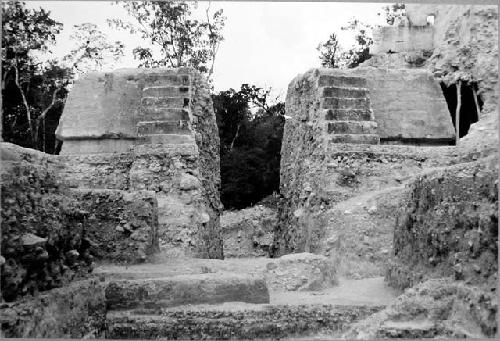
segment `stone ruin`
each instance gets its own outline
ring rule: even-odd
[[[208,86],[199,74],[189,69],[121,70],[106,74],[92,74],[78,81],[68,99],[57,135],[63,143],[60,156],[54,157],[3,145],[2,158],[8,162],[8,172],[1,173],[8,193],[1,200],[10,215],[2,216],[9,246],[3,271],[2,287],[12,301],[18,291],[22,296],[38,285],[41,291],[66,284],[59,274],[89,270],[96,257],[100,264],[91,281],[78,281],[29,301],[3,306],[8,335],[97,337],[116,338],[268,338],[309,335],[319,332],[349,338],[463,336],[495,336],[497,304],[493,296],[497,278],[498,158],[492,147],[498,139],[496,113],[496,77],[488,76],[487,65],[497,71],[497,50],[488,41],[497,18],[496,8],[422,6],[417,9],[409,4],[405,22],[375,32],[374,57],[353,70],[313,69],[295,78],[289,85],[286,102],[287,119],[284,132],[280,172],[280,199],[278,216],[259,208],[250,214],[228,213],[220,224],[218,136]],[[468,38],[459,33],[469,30],[476,32],[478,68],[472,71],[482,80],[477,86],[486,103],[480,119],[458,146],[451,146],[455,140],[454,122],[439,83],[440,54],[453,57]],[[269,252],[273,258],[211,260],[176,257],[182,255],[206,258],[223,258],[223,247],[231,257],[263,256]],[[380,279],[397,289],[409,289],[398,301]],[[174,255],[175,262],[162,260],[155,264],[157,254]],[[55,232],[43,238],[37,237],[38,230]],[[36,324],[25,322],[24,315],[35,316]],[[416,310],[424,322],[413,325]],[[57,251],[60,259],[53,259],[55,244],[62,245]],[[467,12],[472,22],[460,22]],[[428,65],[420,63],[432,54]],[[465,329],[453,324],[466,322]]]
[[[219,258],[223,257],[219,218],[221,207],[219,196],[220,177],[219,166],[219,146],[217,129],[208,87],[201,75],[189,69],[165,70],[126,69],[108,73],[93,73],[77,81],[67,101],[56,135],[63,142],[60,154],[68,166],[63,171],[67,180],[80,189],[103,189],[127,191],[150,191],[156,200],[158,207],[158,237],[161,250],[178,248],[181,252],[202,257]]]

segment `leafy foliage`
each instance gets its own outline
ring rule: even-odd
[[[141,62],[140,67],[156,67],[167,66],[174,67],[191,66],[204,73],[212,74],[216,55],[223,38],[222,31],[225,23],[222,8],[210,16],[210,5],[206,11],[206,21],[200,21],[192,18],[192,5],[186,2],[170,1],[146,1],[142,2],[121,2],[121,4],[134,19],[135,23],[124,21],[120,19],[107,20],[110,26],[126,30],[133,34],[138,34],[154,48],[138,46],[133,51],[134,57]]]
[[[105,34],[98,29],[97,25],[90,23],[85,23],[78,25],[74,25],[74,30],[70,37],[71,40],[75,42],[75,47],[62,60],[70,62],[75,71],[80,73],[101,70],[105,64],[111,65],[114,62],[119,61],[124,54],[123,51],[124,45],[121,41],[110,42]]]
[[[387,24],[391,25],[391,26],[397,23],[402,19],[405,14],[406,7],[404,3],[394,3],[394,4],[383,7],[383,15],[385,16],[385,21],[386,19]],[[382,13],[378,13],[379,17]]]
[[[123,47],[120,42],[110,43],[105,35],[97,29],[97,25],[89,24],[75,25],[75,31],[71,37],[76,43],[75,48],[61,61],[53,59],[42,62],[40,57],[49,52],[62,28],[62,24],[52,19],[50,13],[41,8],[37,10],[26,8],[25,2],[2,2],[3,25],[2,30],[2,99],[2,118],[3,124],[2,139],[26,147],[38,149],[53,154],[56,150],[55,132],[63,109],[69,86],[73,82],[76,72],[94,71],[100,69],[110,55],[115,61],[123,55]],[[70,66],[65,66],[65,62],[70,62]]]
[[[241,209],[256,203],[279,189],[279,175],[280,155],[284,121],[284,103],[269,104],[268,98],[270,91],[254,86],[243,84],[238,92],[232,89],[213,95],[213,99],[221,143],[221,178],[222,182],[221,199],[226,209]],[[252,113],[252,108],[257,110],[255,114]]]
[[[350,49],[344,50],[341,46],[335,33],[332,33],[329,38],[325,43],[320,43],[317,49],[320,53],[319,58],[322,66],[330,68],[353,68],[370,58],[369,48],[373,44],[373,40],[371,36],[372,27],[359,21],[358,19],[352,18],[347,25],[341,28],[342,30],[354,32],[355,44]]]
[[[332,33],[329,38],[325,43],[320,43],[317,48],[320,54],[319,58],[323,67],[334,68],[339,68],[340,61],[341,57],[341,49],[340,44],[335,33]]]
[[[27,9],[24,2],[4,2],[2,6],[2,16],[3,20],[2,33],[2,115],[3,125],[2,136],[5,141],[12,142],[23,146],[44,150],[46,145],[45,132],[46,118],[50,116],[49,123],[54,119],[58,120],[62,110],[61,102],[67,94],[66,85],[71,72],[52,59],[43,64],[36,59],[34,52],[46,52],[55,41],[56,36],[62,28],[62,24],[50,18],[50,13],[41,8],[37,10]]]

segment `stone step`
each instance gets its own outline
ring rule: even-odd
[[[323,98],[324,97],[336,97],[359,98],[365,98],[369,95],[369,91],[367,89],[361,88],[339,87],[324,87],[321,93]]]
[[[161,144],[165,145],[172,144],[194,144],[195,142],[194,136],[191,134],[150,134],[148,135],[140,136],[136,142],[138,145],[149,144]]]
[[[361,77],[344,76],[324,75],[319,75],[319,87],[326,86],[347,87],[366,88],[367,84],[366,79]]]
[[[158,106],[156,107],[182,108],[189,106],[189,101],[190,101],[188,97],[160,97],[146,96],[141,98],[141,106],[146,107],[153,107]]]
[[[324,114],[325,120],[336,121],[368,121],[372,119],[372,113],[370,109],[324,109]]]
[[[145,87],[143,90],[143,97],[180,97],[189,95],[189,87],[185,86],[177,87],[179,86],[165,86],[155,86]]]
[[[328,141],[331,143],[335,143],[356,144],[379,144],[380,140],[379,136],[375,134],[333,134],[328,136]]]
[[[145,82],[147,86],[163,85],[168,84],[172,86],[189,86],[190,82],[190,76],[186,74],[174,74],[154,73],[150,73],[145,76]]]
[[[322,109],[353,109],[370,110],[370,100],[367,98],[357,98],[335,97],[326,97],[322,99]]]
[[[187,109],[175,108],[164,107],[152,106],[142,106],[140,109],[140,121],[175,121],[180,120],[189,121],[189,112]]]
[[[330,134],[377,134],[377,123],[373,121],[336,121],[334,122],[327,122],[327,132]]]
[[[179,120],[177,121],[151,121],[141,122],[137,123],[138,135],[141,136],[153,134],[188,134],[191,132],[188,121]]]
[[[183,275],[159,278],[132,280],[113,280],[107,283],[105,294],[106,303],[108,311],[130,309],[159,309],[194,304],[214,304],[228,302],[240,302],[261,304],[270,302],[269,292],[263,277],[240,274],[224,273],[205,273],[207,274]]]
[[[107,322],[106,339],[155,339],[159,338],[192,340],[193,339],[213,339],[218,340],[237,339],[280,339],[280,338],[323,334],[331,336],[338,336],[352,324],[369,316],[381,310],[384,306],[339,306],[322,304],[308,305],[263,305],[232,303],[228,303],[220,305],[198,305],[164,309],[160,311],[133,311],[111,312],[107,314]]]

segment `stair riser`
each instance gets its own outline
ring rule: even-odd
[[[192,304],[212,304],[236,301],[251,303],[269,303],[269,293],[264,279],[232,278],[228,280],[224,276],[220,279],[212,277],[185,278],[181,279],[173,277],[144,281],[118,281],[109,283],[105,292],[106,302],[108,310],[133,309],[143,308],[150,309],[166,308]]]
[[[181,109],[172,109],[163,107],[142,107],[140,111],[140,120],[143,121],[177,121],[181,120],[185,121],[189,121],[189,114],[187,110]]]
[[[371,120],[371,114],[370,110],[365,109],[361,110],[353,109],[326,109],[325,120],[340,121],[348,120],[363,121],[367,121]]]
[[[338,97],[359,98],[365,98],[367,97],[369,93],[367,90],[359,89],[353,89],[334,87],[327,87],[323,89],[322,96],[325,97]]]
[[[187,87],[160,86],[155,86],[153,87],[147,87],[143,89],[143,97],[179,97],[187,96],[189,93],[189,88]]]
[[[189,105],[189,98],[179,97],[159,97],[161,98],[153,97],[143,97],[141,100],[141,105],[144,107],[151,107],[156,106],[161,107],[178,108],[182,108]]]
[[[161,134],[188,134],[191,132],[187,121],[172,121],[174,122],[166,121],[158,121],[156,122],[142,122],[138,123],[138,135]]]
[[[327,126],[327,132],[330,134],[377,134],[377,124],[374,122],[329,122]]]
[[[136,140],[136,144],[140,145],[149,144],[191,144],[195,143],[194,137],[190,134],[161,134],[155,135],[151,135],[139,136],[140,137]]]
[[[380,139],[378,135],[360,135],[352,134],[350,135],[330,135],[329,138],[329,142],[332,143],[338,143],[359,144],[379,144]]]
[[[323,75],[319,77],[319,87],[325,86],[348,87],[353,87],[364,88],[367,86],[366,79],[359,77],[345,77],[333,76]]]
[[[148,86],[153,86],[160,85],[169,84],[173,86],[178,86],[189,85],[190,81],[189,76],[187,75],[174,75],[154,74],[150,74],[145,77],[145,81]]]
[[[323,99],[322,109],[351,109],[370,110],[370,100],[366,98],[345,98],[329,97]]]
[[[325,305],[319,306],[277,306],[255,311],[249,310],[232,312],[218,311],[182,311],[164,312],[162,316],[154,316],[150,318],[137,316],[112,318],[108,318],[106,338],[111,339],[154,339],[158,338],[179,339],[215,339],[219,340],[238,339],[273,339],[297,336],[305,336],[321,332],[333,335],[338,335],[353,323],[379,311],[383,307],[340,307]]]

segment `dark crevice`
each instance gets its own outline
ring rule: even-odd
[[[479,114],[477,111],[474,96],[474,89],[477,93],[478,88],[476,82],[462,82],[461,91],[461,101],[460,118],[459,137],[464,137],[469,131],[471,124],[478,122]],[[457,105],[457,87],[455,83],[447,87],[442,81],[441,88],[445,97],[454,127],[455,127],[455,113]],[[484,102],[479,94],[477,98],[479,106],[479,112],[483,109]]]

